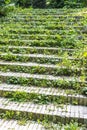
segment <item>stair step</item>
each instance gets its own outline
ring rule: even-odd
[[[27,86],[23,87],[25,86],[15,85],[9,84],[9,85],[4,83],[2,84],[0,84],[0,95],[1,97],[5,97],[6,93],[10,93],[8,94],[15,92],[13,93],[18,92],[25,92],[30,95],[30,94],[33,95],[31,94],[44,95],[42,96],[47,97],[52,100],[49,101],[57,102],[55,101],[59,98],[61,98],[63,101],[63,97],[64,98],[66,102],[65,103],[73,104],[78,105],[80,105],[87,106],[87,97],[82,95],[80,95],[74,92],[76,91],[67,89],[66,90],[62,89],[48,88],[38,87],[32,86],[28,87],[30,86]],[[62,104],[62,101],[61,102]]]
[[[39,74],[41,75],[37,74],[30,74],[24,73],[10,72],[1,72],[0,70],[0,76],[3,77],[3,76],[6,77],[19,77],[30,78],[41,79],[52,80],[50,81],[54,80],[53,81],[60,80],[64,81],[62,80],[69,81],[78,82],[82,82],[85,83],[83,82],[87,83],[86,81],[83,81],[79,78],[81,77],[76,77],[62,76],[57,76],[47,75],[43,75]]]
[[[79,78],[81,77],[72,77],[66,76],[68,77],[62,76],[55,76],[49,75],[33,74],[22,73],[12,72],[0,72],[0,78],[1,82],[4,82],[10,84],[20,84],[24,86],[27,85],[31,85],[43,87],[52,87],[59,88],[68,89],[72,89],[82,91],[80,90],[84,87],[86,87],[87,83],[87,81],[84,79]]]
[[[70,19],[71,20],[77,21],[84,20],[85,17],[83,16],[74,16],[66,15],[68,16],[64,15],[66,16],[62,15],[63,16],[57,15],[41,15],[43,16],[37,15],[29,15],[31,16],[25,15],[27,16],[23,15],[17,15],[13,16],[10,16],[9,18],[9,16],[4,19],[7,20],[5,19],[10,20],[10,19],[15,20],[26,20],[24,21],[30,20],[30,23],[32,19],[33,21],[36,20],[41,20],[42,21],[43,20],[44,22],[44,19],[49,22],[52,21],[50,22],[55,21],[59,20],[60,23],[60,21],[65,22],[68,20],[70,23]],[[63,20],[64,20],[65,21],[63,21]]]
[[[38,54],[25,54],[17,53],[19,54],[9,53],[0,53],[0,60],[7,61],[22,62],[27,62],[25,63],[30,62],[34,62],[43,64],[47,63],[48,64],[56,64],[54,65],[62,64],[66,57],[67,62],[68,61],[72,63],[69,65],[73,65],[73,66],[77,64],[78,65],[80,66],[82,64],[83,58],[80,57],[80,58],[73,56],[66,56],[68,57],[53,55],[40,54],[36,53]],[[78,63],[79,61],[79,65]]]
[[[84,24],[80,23],[83,21],[80,22],[79,20],[78,22],[76,21],[73,20],[75,19],[70,19],[74,21],[70,21],[68,19],[65,21],[64,22],[58,19],[57,20],[51,21],[47,21],[47,24],[46,23],[46,21],[40,21],[42,20],[38,21],[30,21],[28,24],[27,26],[26,24],[25,26],[29,28],[29,26],[28,25],[38,25],[42,26],[40,25],[46,25],[47,26],[48,23],[48,25],[52,24],[57,25],[61,24],[70,25],[74,26],[75,22],[79,25],[76,26],[80,25],[80,26]],[[13,27],[19,23],[17,21],[16,23]],[[9,22],[4,22],[4,24],[7,23]],[[15,19],[17,18],[13,19],[12,20],[17,20]],[[1,28],[3,25],[0,25]],[[26,18],[25,17],[25,19],[26,19]],[[8,18],[8,20],[9,20],[9,19]],[[13,22],[14,22],[15,21],[13,21]],[[24,21],[23,20],[23,22],[24,22]],[[58,21],[59,21],[59,22],[58,23]],[[22,24],[23,24],[23,23],[22,22]],[[10,24],[10,26],[11,26],[11,25]],[[58,30],[57,29],[57,31],[58,31]]]
[[[75,49],[77,48],[73,49],[66,48],[62,48],[52,47],[54,48],[50,47],[41,47],[37,46],[39,47],[31,46],[13,46],[15,45],[12,46],[8,45],[10,46],[6,46],[2,45],[1,47],[0,45],[0,51],[4,53],[8,53],[19,54],[17,53],[24,54],[41,54],[50,55],[61,56],[61,57],[65,56],[66,53],[68,56],[75,57],[78,51],[80,52],[78,53],[83,53],[87,50],[83,49],[77,49],[79,48]]]
[[[22,124],[22,121],[14,120],[9,119],[11,120],[8,119],[0,119],[0,130],[46,130],[44,127],[44,126],[37,122],[33,121],[28,121],[24,124]]]
[[[19,34],[17,35],[17,34],[5,34],[3,35],[3,34],[0,34],[0,37],[2,37],[2,40],[3,38],[7,38],[8,37],[8,39],[12,39],[13,40],[14,39],[14,40],[16,39],[19,38],[20,40],[25,40],[26,39],[26,40],[49,40],[50,39],[61,42],[61,39],[63,39],[64,40],[64,38],[71,38],[71,35],[67,35],[67,34],[61,34],[61,35],[58,35],[58,37],[57,37],[57,35],[51,35],[51,34],[50,35],[45,34],[44,36],[43,34],[38,34],[38,35],[31,35],[31,34],[28,34],[28,35],[27,34],[22,34],[19,36]],[[75,38],[77,41],[79,35],[76,34],[72,35],[73,38]],[[82,39],[84,38],[82,37]],[[84,39],[86,39],[85,37]],[[58,37],[60,37],[58,38]]]
[[[32,67],[34,66],[39,67],[44,67],[54,69],[52,68],[64,69],[65,68],[66,70],[67,67],[62,65],[60,66],[52,64],[42,64],[31,62],[27,62],[27,64],[24,62],[12,62],[4,61],[0,61],[0,65],[3,66],[1,65],[5,66],[3,65],[12,66],[19,66]],[[71,66],[70,69],[68,66],[68,69],[77,70],[86,70],[86,68],[76,68],[75,66]]]
[[[83,9],[83,11],[79,9],[73,10],[74,9],[69,9],[68,11],[65,9],[59,8],[61,9],[54,9],[56,10],[52,9],[43,9],[45,10],[39,9],[31,10],[27,9],[21,10],[16,12],[17,15],[24,15],[22,14],[27,15],[32,14],[36,14],[41,15],[39,14],[43,15],[43,14],[45,15],[49,14],[53,14],[54,15],[55,14],[60,15],[64,14],[63,15],[67,14],[65,15],[70,14],[70,15],[73,14],[79,13],[79,11],[82,11],[82,13],[85,13]],[[29,11],[29,12],[28,13],[28,11]]]
[[[65,127],[66,129],[66,125],[62,124],[63,123],[59,124],[58,123],[56,124],[50,122],[48,124],[45,120],[43,124],[43,122],[39,122],[38,124],[38,121],[33,121],[29,120],[25,121],[24,119],[19,120],[7,119],[0,119],[0,130],[32,130],[30,129],[35,130],[49,130],[49,128],[52,128],[52,130],[55,130],[53,129],[58,130],[62,128],[64,130]],[[80,130],[84,129],[85,130],[87,129],[83,126],[79,127],[78,125],[78,127],[82,129]],[[73,124],[74,126],[74,123]],[[69,125],[70,127],[70,124]]]
[[[37,120],[39,117],[39,120],[48,119],[48,120],[53,122],[56,123],[61,120],[63,124],[64,123],[72,121],[70,120],[75,120],[79,122],[87,125],[86,122],[87,124],[87,107],[83,106],[66,105],[60,106],[55,106],[52,104],[47,105],[43,105],[33,104],[32,102],[20,103],[11,101],[5,98],[0,98],[0,111],[5,113],[7,111],[12,112],[13,110],[14,114],[15,117],[18,112],[19,112],[19,116],[20,114],[24,117],[26,117],[30,119],[31,118],[35,120]]]
[[[72,9],[72,13],[71,10],[69,13],[67,10],[63,10],[63,13],[62,10],[58,9],[57,11],[55,8],[55,13],[52,9],[50,10],[46,10],[46,13],[44,9],[44,11],[40,10],[35,10],[35,13],[33,10],[31,13],[31,10],[28,14],[26,10],[25,14],[24,12],[17,12],[15,15],[19,16],[20,15],[28,16],[33,15],[40,15],[38,16],[42,15],[40,16],[48,15],[46,16],[50,15],[55,16],[53,15],[57,16],[55,15],[59,16],[63,17],[61,16],[66,16],[71,15],[69,16],[76,15],[76,12],[75,13]],[[78,13],[79,13],[79,9],[77,12]],[[84,11],[83,13],[85,13]],[[52,10],[52,11],[51,12],[51,10]]]
[[[0,72],[0,78],[1,82],[5,82],[9,84],[9,83],[16,84],[28,85],[32,85],[44,87],[53,87],[58,88],[56,87],[63,88],[67,88],[71,89],[71,88],[76,90],[77,88],[78,85],[78,90],[81,90],[81,88],[86,87],[87,83],[87,81],[85,79],[81,79],[81,77],[72,77],[66,76],[68,77],[64,76],[55,76],[49,75],[33,74],[22,73],[8,72]]]
[[[31,49],[44,50],[49,50],[53,51],[51,50],[56,51],[72,51],[70,52],[74,51],[78,51],[80,49],[74,49],[64,48],[50,47],[39,47],[25,46],[13,46],[15,45],[9,46],[3,46],[5,45],[1,46],[0,47],[1,48],[14,49],[19,49],[17,48],[22,49]]]
[[[5,25],[0,25],[0,28],[2,32],[5,32],[5,28],[8,27],[10,28],[6,29],[11,33],[8,34],[12,34],[13,31],[13,34],[19,34],[21,31],[21,34],[39,34],[39,33],[42,34],[46,33],[47,35],[49,31],[50,34],[55,34],[53,33],[58,34],[69,34],[70,31],[71,33],[72,29],[66,30],[68,29],[64,30],[52,29],[53,30],[43,29],[36,28],[34,29],[32,28],[31,30],[28,25],[22,25],[22,29],[21,26],[20,24],[20,26],[16,24],[13,26],[9,25],[5,24],[7,25],[3,24]],[[76,30],[74,30],[73,29],[74,33],[76,33]],[[24,33],[22,33],[23,31]],[[25,33],[25,32],[26,32],[27,33]]]
[[[81,68],[80,67],[78,68],[75,66],[71,66],[69,67],[68,65],[68,67],[61,64],[61,65],[45,64],[33,63],[35,62],[31,63],[33,62],[27,62],[27,65],[26,63],[18,62],[12,62],[0,61],[0,70],[6,72],[12,71],[13,72],[21,72],[35,74],[42,74],[49,75],[47,74],[57,76],[63,76],[61,75],[66,76],[68,75],[69,76],[77,75],[75,76],[81,76],[83,71],[85,72],[87,69],[85,67]]]
[[[26,57],[37,58],[45,58],[57,60],[61,60],[65,57],[59,57],[54,55],[50,55],[40,54],[16,54],[10,53],[12,56]],[[79,58],[69,57],[66,59],[73,60],[80,60],[84,58]],[[9,53],[2,53],[0,55],[3,56],[9,55]]]
[[[57,25],[53,27],[54,26],[46,26],[46,24],[37,25],[33,25],[31,24],[30,26],[30,22],[20,21],[21,20],[16,21],[16,19],[13,19],[14,21],[11,22],[14,24],[20,23],[22,25],[20,26],[25,25],[27,25],[25,24],[29,25],[29,29],[33,28],[34,29],[39,29],[37,28],[42,29],[40,28],[45,29],[53,30],[52,29],[54,30],[56,29],[63,30],[70,30],[71,28],[76,29],[83,29],[84,26],[78,24],[77,26],[73,25],[73,26],[69,24],[64,26],[64,28],[62,25],[60,26]],[[4,20],[3,24],[10,24],[10,21],[11,20],[13,20],[11,19],[9,19],[9,21],[5,20],[7,21]],[[37,19],[32,19],[37,21],[39,22],[39,19],[36,20]],[[63,24],[65,23],[60,23]],[[1,25],[1,21],[0,23]],[[43,21],[43,20],[42,19],[42,21]]]
[[[11,15],[11,18],[20,17],[24,18],[29,17],[43,17],[41,16],[45,17],[43,16],[48,17],[53,17],[57,18],[55,17],[60,18],[84,18],[84,16],[75,16],[74,12],[73,14],[68,14],[68,13],[63,15],[62,16],[60,11],[60,14],[56,14],[52,13],[49,14],[49,12],[45,14],[39,14],[35,13],[31,12],[33,13],[22,14],[18,13],[18,14]],[[8,16],[10,19],[9,15]]]
[[[43,46],[50,47],[48,46],[53,47],[61,47],[61,48],[65,46],[62,44],[62,43],[55,40],[27,40],[13,39],[8,39],[8,41],[5,37],[4,39],[0,39],[1,46],[2,45],[12,45],[19,46],[24,45],[28,46],[26,45],[31,46],[38,46],[45,47]],[[80,48],[79,45],[78,41],[80,40],[76,40],[74,41],[73,42],[71,46],[71,43],[66,43],[65,47],[68,48],[66,47],[71,48],[76,48],[74,47]],[[87,43],[85,43],[86,41],[85,39],[84,42],[80,44],[82,48],[83,47],[85,46],[83,45]],[[74,43],[75,41],[76,45]]]
[[[53,20],[52,21],[57,19],[62,20],[63,22],[67,20],[72,20],[70,19],[79,20],[85,20],[83,19],[87,17],[85,14],[84,17],[82,13],[82,15],[76,15],[75,13],[71,14],[67,13],[68,14],[61,14],[63,15],[59,14],[54,13],[56,14],[49,14],[47,13],[46,15],[42,14],[43,15],[39,14],[38,15],[38,11],[35,15],[35,13],[33,14],[34,13],[28,14],[20,14],[8,15],[8,17],[3,18],[6,19],[25,19],[26,20],[30,18],[31,21],[33,19],[31,18],[36,19],[42,19],[40,18],[44,19],[45,18],[46,19],[47,17],[47,21]],[[53,19],[52,20],[52,18],[53,18]],[[63,20],[64,20],[64,21],[63,21]]]

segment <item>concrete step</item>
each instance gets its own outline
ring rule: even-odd
[[[39,9],[31,10],[27,9],[21,10],[19,12],[19,10],[15,13],[18,15],[27,15],[31,14],[44,15],[52,14],[55,15],[53,14],[60,15],[65,15],[66,13],[66,15],[70,14],[70,15],[74,14],[79,13],[80,9],[72,10],[74,9],[69,9],[68,11],[65,9],[59,8],[61,9],[54,9],[56,10],[52,9],[43,9],[45,10]],[[82,13],[86,13],[83,9],[82,12]],[[28,11],[29,11],[29,12],[28,13]]]
[[[69,34],[72,30],[73,29],[66,30],[68,29],[64,30],[66,29],[63,30],[53,29],[52,30],[46,29],[34,28],[36,29],[30,28],[29,29],[29,25],[22,25],[20,24],[20,27],[18,23],[17,25],[16,23],[14,26],[5,24],[4,25],[0,25],[0,29],[3,35],[3,31],[4,33],[6,28],[7,29],[9,33],[7,34],[13,34],[11,33],[16,34],[21,34],[19,33],[24,34],[45,34],[43,33],[48,34],[49,34],[49,33],[53,35],[54,34]],[[75,33],[78,31],[74,30],[72,31]],[[21,27],[22,26],[22,29]],[[8,27],[10,28],[7,28]]]
[[[0,37],[5,38],[7,37],[11,39],[15,39],[19,38],[20,39],[21,38],[22,39],[26,38],[27,41],[28,39],[31,40],[39,38],[37,39],[42,40],[43,37],[43,41],[45,39],[51,39],[54,40],[52,39],[58,40],[58,37],[56,36],[59,36],[59,40],[65,38],[71,38],[71,34],[65,34],[53,35],[55,34],[51,35],[53,34],[48,35],[46,34],[35,34],[37,35],[29,34],[20,34],[20,37],[19,34],[15,34],[11,33],[13,34],[0,34]],[[80,35],[77,34],[72,34],[72,37],[76,38]]]
[[[40,58],[45,59],[43,58],[51,59],[55,59],[53,60],[58,61],[64,59],[66,58],[64,57],[59,57],[54,55],[50,55],[40,54],[23,54],[17,53],[19,54],[7,53],[1,53],[0,56],[5,56],[10,54],[12,56],[27,57],[34,58]],[[67,59],[72,60],[82,60],[84,58],[76,58],[68,56]]]
[[[37,122],[33,121],[26,121],[26,123],[24,124],[22,124],[23,121],[18,120],[20,121],[17,120],[13,120],[9,119],[11,120],[7,119],[0,119],[0,130],[46,130],[43,125]]]
[[[87,107],[83,106],[66,105],[55,106],[52,104],[47,105],[43,105],[33,104],[32,102],[20,103],[11,101],[5,98],[0,98],[0,112],[2,113],[6,113],[6,111],[13,112],[13,118],[17,116],[17,112],[18,113],[20,117],[21,114],[21,116],[26,117],[29,119],[32,118],[30,119],[37,120],[39,117],[39,120],[43,120],[46,119],[55,123],[59,122],[57,121],[62,121],[62,123],[71,122],[69,121],[74,120],[80,123],[86,124],[87,126]]]
[[[34,67],[32,66],[37,67],[42,67],[54,69],[58,68],[59,69],[65,69],[63,68],[67,69],[67,66],[61,65],[47,64],[42,64],[31,62],[27,62],[27,65],[26,62],[12,62],[4,61],[0,61],[0,66],[6,66],[4,65],[9,66],[19,66],[30,67]],[[77,68],[76,66],[72,66],[69,68],[68,66],[68,69],[75,70],[86,70],[86,68]]]
[[[22,77],[27,78],[39,79],[40,80],[41,79],[53,81],[57,81],[60,80],[69,82],[69,81],[81,83],[87,83],[87,81],[83,80],[81,80],[81,77],[77,77],[63,76],[55,76],[49,75],[35,74],[24,73],[12,72],[1,72],[0,70],[0,77],[5,77],[5,78],[8,77],[20,77],[18,78]],[[2,79],[3,79],[4,78],[2,78]]]
[[[22,26],[23,25],[27,25],[25,24],[29,25],[29,29],[33,28],[34,29],[39,29],[37,28],[42,29],[40,28],[45,29],[53,30],[52,29],[54,30],[56,29],[63,30],[70,30],[71,28],[76,29],[83,29],[84,26],[83,25],[79,25],[79,23],[77,26],[69,24],[69,23],[64,26],[65,27],[62,26],[64,23],[60,23],[59,27],[58,25],[54,25],[56,26],[52,25],[54,26],[50,25],[50,23],[48,27],[47,24],[36,25],[34,24],[30,24],[29,19],[27,23],[27,21],[20,21],[20,18],[19,20],[13,19],[13,20],[12,23],[14,24],[18,24],[18,23]],[[4,20],[3,24],[10,24],[10,20],[12,20],[12,19],[9,19],[9,22],[8,20]],[[39,19],[32,19],[38,21],[39,23]],[[45,19],[40,20],[43,22],[44,20]],[[1,21],[0,23],[1,25]],[[46,19],[45,20],[46,22]],[[61,25],[61,24],[62,24],[62,25]]]
[[[64,47],[61,42],[59,42],[56,40],[48,40],[50,39],[46,40],[38,40],[32,39],[34,40],[29,40],[23,39],[25,40],[17,39],[8,39],[8,41],[5,37],[4,39],[0,39],[1,46],[2,45],[7,45],[5,46],[10,45],[19,46],[23,45],[21,46],[33,46],[48,47],[62,47],[60,48]],[[75,41],[74,40],[72,44],[70,43],[66,43],[65,47],[68,48],[66,47],[73,48],[80,48],[79,46],[79,42],[78,44],[79,40],[75,40]],[[85,39],[80,45],[81,45],[81,47],[86,47],[83,45],[87,43]],[[76,44],[75,46],[74,41]]]
[[[67,103],[71,104],[80,105],[87,106],[87,97],[77,93],[73,90],[67,89],[63,90],[65,89],[51,88],[38,87],[32,86],[24,86],[26,87],[18,85],[7,84],[3,83],[4,84],[0,84],[0,97],[5,97],[6,93],[7,93],[11,94],[9,93],[21,92],[25,92],[30,95],[30,94],[33,95],[31,94],[36,94],[40,96],[41,95],[45,96],[43,97],[47,97],[52,100],[49,100],[54,102],[52,103],[56,102],[57,99],[61,98],[62,100],[65,99],[66,103],[65,101],[65,105]],[[61,102],[62,104],[62,101]]]
[[[4,53],[8,53],[19,54],[17,53],[24,54],[41,54],[50,55],[61,56],[62,57],[66,55],[67,53],[67,55],[72,57],[76,57],[77,52],[79,51],[79,54],[81,54],[85,52],[86,51],[85,47],[82,49],[77,49],[79,48],[75,49],[77,48],[73,49],[66,48],[62,48],[52,47],[54,48],[50,47],[41,47],[37,46],[39,47],[31,46],[13,46],[15,45],[11,46],[13,45],[9,46],[11,45],[6,46],[2,45],[1,47],[0,45],[0,51]]]
[[[80,91],[82,90],[80,89],[86,87],[87,83],[87,81],[81,77],[75,77],[71,76],[73,77],[65,76],[55,76],[49,75],[33,74],[24,73],[10,72],[1,72],[0,70],[0,81],[4,83],[13,84],[19,84],[24,86],[27,85],[32,85],[42,87],[51,87],[67,89],[74,89],[76,92],[77,88],[79,92]]]
[[[67,57],[63,56],[52,55],[44,54],[37,54],[39,53],[33,54],[25,54],[17,53],[19,54],[10,53],[6,53],[2,52],[1,54],[0,52],[0,60],[6,61],[17,62],[27,62],[25,63],[30,62],[34,63],[33,62],[35,63],[36,61],[36,63],[45,64],[52,64],[56,65],[61,64],[59,65],[63,64],[63,61],[67,60],[68,63],[68,60],[71,64],[69,65],[73,65],[73,66],[77,64],[78,65],[80,66],[82,64],[83,66],[82,62],[84,59],[85,58],[74,56],[65,56]],[[78,63],[79,61],[79,65]]]
[[[33,13],[29,13],[23,14],[19,13],[17,14],[11,15],[11,18],[21,17],[22,18],[35,17],[43,17],[41,16],[46,17],[60,18],[66,18],[64,19],[68,18],[66,19],[70,18],[68,19],[72,18],[76,18],[81,19],[85,17],[81,15],[79,16],[78,16],[74,13],[72,13],[68,14],[70,13],[63,14],[62,15],[60,11],[60,14],[55,13],[57,14],[52,13],[48,14],[50,13],[48,12],[44,14],[42,13],[41,15],[38,11],[37,13],[31,12]],[[8,16],[10,19],[9,15]],[[39,13],[39,14],[38,15],[38,13]]]
[[[41,15],[35,14],[25,15],[21,15],[15,14],[14,16],[12,15],[4,18],[6,20],[7,18],[7,20],[11,19],[22,20],[26,20],[24,21],[30,20],[30,22],[35,19],[36,21],[37,19],[41,20],[48,19],[45,21],[49,22],[50,21],[51,22],[59,20],[59,23],[61,21],[64,22],[69,21],[69,23],[71,19],[71,21],[74,20],[72,21],[77,21],[77,22],[85,19],[86,17],[85,15],[85,17],[81,15],[80,16],[72,15],[68,14],[70,15],[54,15],[56,14],[52,15]],[[63,21],[63,20],[64,20],[65,21]]]
[[[12,45],[6,46],[2,45],[4,46],[0,46],[0,48],[4,49],[2,48],[7,49],[31,49],[44,50],[57,51],[57,52],[60,51],[67,51],[74,52],[72,51],[76,51],[80,50],[75,48],[75,49],[64,48],[50,47],[40,47],[26,46],[16,46]],[[83,49],[82,51],[84,51]]]
[[[47,123],[46,120],[43,124],[43,122],[38,123],[38,121],[33,121],[29,120],[25,121],[24,119],[20,120],[6,119],[0,119],[0,130],[50,130],[48,129],[55,130],[53,129],[57,130],[61,130],[59,129],[64,130],[64,126],[65,127],[67,126],[61,123],[61,124],[56,123],[58,124],[50,123],[52,122]],[[78,126],[80,130],[84,130],[82,129],[86,130],[86,128],[82,126],[80,127]],[[74,126],[74,123],[73,124]]]
[[[75,66],[74,65],[69,67],[70,66],[65,66],[61,64],[62,65],[47,64],[42,64],[31,62],[27,62],[27,64],[24,62],[25,63],[21,62],[13,62],[1,61],[0,64],[0,70],[6,72],[12,71],[13,72],[21,72],[35,74],[43,74],[47,75],[50,74],[48,75],[59,76],[81,76],[83,72],[85,73],[87,69],[87,68],[84,67],[82,68]]]

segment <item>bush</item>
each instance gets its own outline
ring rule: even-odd
[[[34,0],[33,3],[33,7],[36,8],[45,8],[46,6],[46,0]]]
[[[64,6],[64,0],[51,0],[50,3],[50,7],[55,8],[60,8]]]
[[[67,0],[64,2],[64,6],[68,8],[75,8],[82,7],[82,5],[81,0]]]
[[[87,6],[87,0],[49,0],[49,7],[56,8],[66,7],[69,8],[75,8]]]
[[[17,0],[15,1],[17,5],[24,7],[28,7],[31,6],[35,8],[45,8],[46,4],[46,0]]]
[[[82,90],[82,94],[87,96],[87,87],[84,87]]]
[[[15,6],[14,4],[10,4],[11,1],[9,0],[0,0],[1,5],[0,6],[0,15],[6,16],[4,15],[6,15],[10,12],[14,10]]]
[[[32,0],[15,0],[16,5],[22,6],[23,7],[27,7],[32,6]]]
[[[0,15],[6,16],[4,15],[6,15],[10,12],[14,10],[15,6],[14,4],[8,4],[10,5],[3,6],[0,10]]]

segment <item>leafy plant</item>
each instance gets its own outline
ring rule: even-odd
[[[15,9],[15,5],[14,4],[10,4],[8,5],[7,5],[1,9],[1,13],[2,15],[6,15],[10,12],[11,12]]]
[[[78,125],[78,123],[74,122],[76,123],[71,123],[66,125],[64,128],[64,130],[80,130],[81,129]]]
[[[86,95],[87,97],[87,87],[84,87],[82,90],[82,94]]]

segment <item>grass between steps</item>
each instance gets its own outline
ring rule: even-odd
[[[70,81],[67,79],[68,80],[62,79],[64,80],[60,79],[57,80],[56,78],[55,80],[47,79],[31,78],[23,77],[19,76],[21,77],[8,76],[10,77],[6,76],[8,77],[0,76],[0,80],[3,82],[5,82],[9,84],[18,84],[26,86],[24,85],[28,86],[26,85],[31,85],[43,87],[52,87],[57,88],[70,89],[74,89],[79,91],[83,88],[86,87],[87,84],[83,81],[80,81],[80,82],[76,80],[74,81]]]
[[[63,64],[64,64],[65,61],[65,64],[70,63],[70,65],[77,65],[75,64],[80,65],[84,65],[85,68],[86,63],[86,59],[82,57],[79,59],[80,58],[75,58],[66,56],[62,57],[58,57],[46,55],[38,55],[40,54],[36,55],[35,54],[33,55],[34,54],[30,55],[32,54],[28,55],[24,54],[26,55],[19,54],[5,53],[6,54],[2,53],[4,54],[0,54],[0,58],[1,60],[10,61],[15,61],[26,62],[30,62],[45,63],[58,64],[58,63]],[[69,67],[69,64],[68,65]]]
[[[64,96],[60,96],[62,95],[58,96],[49,95],[33,93],[31,92],[32,93],[27,93],[23,91],[15,91],[11,92],[13,91],[10,92],[6,91],[2,91],[1,93],[0,91],[0,96],[3,97],[8,98],[12,101],[21,102],[31,102],[32,100],[33,103],[40,104],[51,104],[51,103],[62,108],[64,103],[65,104],[68,105],[66,104],[78,105],[82,103],[78,101],[81,99],[78,100],[77,98],[72,99],[72,96],[71,98],[67,96],[69,95]],[[69,92],[68,89],[67,92]]]
[[[75,76],[75,77],[79,76],[83,76],[84,72],[85,74],[85,69],[81,68],[77,68],[65,67],[61,67],[61,66],[53,68],[49,67],[42,67],[38,65],[39,66],[27,66],[17,65],[13,64],[15,65],[11,65],[7,64],[9,65],[0,65],[0,70],[4,72],[11,72],[9,71],[16,72],[28,73],[33,74],[43,74],[47,75],[60,76],[68,76],[66,75],[71,76]]]

